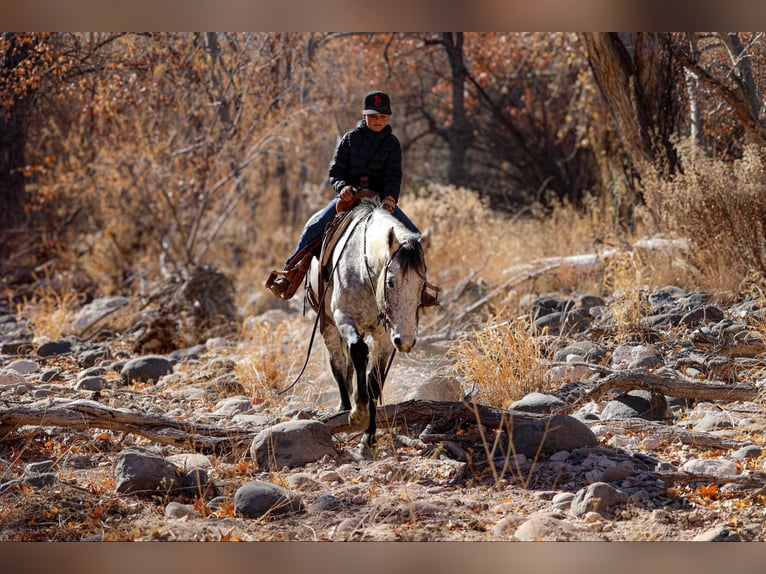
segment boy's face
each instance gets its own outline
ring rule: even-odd
[[[380,132],[387,124],[390,116],[383,114],[364,114],[363,117],[365,120],[367,125],[371,130],[375,132]]]

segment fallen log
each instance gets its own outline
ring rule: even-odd
[[[760,488],[766,487],[766,473],[758,472],[747,475],[719,475],[703,473],[692,473],[680,471],[657,471],[656,476],[660,479],[669,482],[705,482],[711,484],[725,484],[729,483],[738,484],[749,487]]]
[[[587,426],[570,416],[558,414],[548,415],[506,410],[470,402],[410,400],[402,403],[378,406],[376,413],[378,427],[391,429],[416,425],[430,425],[437,428],[463,422],[478,424],[512,438],[512,450],[530,457],[540,454],[550,454],[554,452],[595,445],[596,438]],[[348,412],[342,412],[324,416],[320,419],[334,433],[347,432],[352,430],[348,422]],[[431,435],[429,430],[423,437],[424,442]],[[487,439],[492,443],[495,434]]]
[[[692,379],[676,371],[664,370],[649,372],[643,369],[633,369],[622,371],[615,371],[596,382],[584,395],[587,400],[598,400],[608,393],[613,392],[624,392],[636,389],[646,390],[674,397],[708,401],[720,400],[725,401],[751,401],[758,398],[761,390],[753,385],[745,384],[728,384]]]
[[[622,434],[627,432],[642,433],[670,442],[677,440],[684,444],[698,447],[716,449],[739,449],[752,443],[733,439],[701,432],[688,430],[674,425],[669,425],[638,418],[629,418],[627,419],[612,419],[605,421],[590,421],[586,423],[589,427],[602,426],[609,430]]]
[[[116,430],[139,435],[159,443],[183,447],[201,451],[216,452],[232,452],[248,448],[257,431],[247,431],[239,428],[225,427],[195,423],[163,416],[142,414],[123,409],[112,408],[91,400],[77,400],[60,405],[41,407],[13,407],[0,410],[0,426],[6,434],[15,428],[26,425],[45,426],[56,426],[88,430],[95,429]]]

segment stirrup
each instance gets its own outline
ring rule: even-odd
[[[265,284],[265,286],[275,295],[280,299],[287,300],[291,298],[297,289],[293,287],[295,282],[291,280],[290,275],[294,275],[294,272],[290,271],[272,271]]]

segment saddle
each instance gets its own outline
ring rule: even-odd
[[[296,254],[289,267],[281,271],[277,270],[272,271],[265,284],[279,299],[288,300],[292,298],[306,277],[313,257],[317,257],[320,262],[320,285],[325,284],[321,276],[323,267],[327,264],[327,260],[335,244],[347,227],[350,220],[349,216],[351,209],[363,199],[378,197],[377,193],[367,190],[360,190],[348,201],[339,200],[336,205],[336,215],[332,222],[328,225],[322,237],[315,240]],[[315,312],[318,308],[318,301],[322,298],[308,288],[308,281],[305,281],[307,288],[307,298]]]

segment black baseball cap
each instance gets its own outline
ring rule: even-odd
[[[389,97],[386,93],[379,91],[372,91],[367,93],[364,99],[363,114],[379,114],[390,115],[392,114]]]

